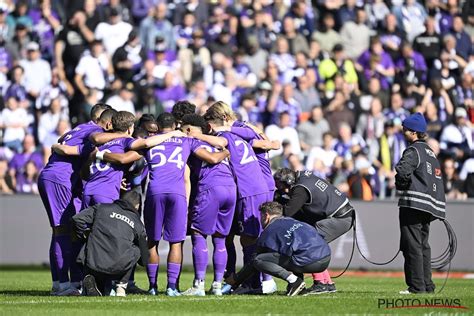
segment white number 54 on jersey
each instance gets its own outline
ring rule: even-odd
[[[164,145],[159,145],[150,149],[149,154],[152,169],[158,167],[164,166],[167,163],[175,163],[178,169],[182,169],[185,163],[183,162],[182,155],[182,147],[176,147],[169,157],[168,157],[162,152],[166,150]],[[156,157],[159,157],[159,161],[157,163],[153,163]]]

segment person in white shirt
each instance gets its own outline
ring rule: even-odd
[[[455,119],[454,123],[450,124],[443,129],[440,139],[440,149],[446,153],[454,155],[456,159],[463,160],[470,158],[474,150],[473,135],[473,129],[468,126],[468,120],[467,111],[461,107],[455,109]]]
[[[51,138],[50,135],[56,135],[56,129],[58,124],[60,120],[67,120],[68,118],[67,114],[61,110],[62,106],[61,103],[61,99],[58,97],[51,100],[49,110],[40,116],[38,124],[38,139],[40,144],[46,145],[46,141]],[[57,143],[57,137],[55,141]],[[50,147],[53,144],[49,144]]]
[[[24,85],[28,94],[32,96],[33,98],[37,98],[44,88],[50,84],[52,77],[50,64],[46,61],[41,58],[40,47],[38,43],[34,42],[30,42],[27,46],[27,59],[21,60],[19,64],[23,67],[24,71]]]
[[[334,163],[334,161],[337,156],[337,152],[333,149],[335,142],[334,138],[331,133],[328,131],[323,134],[323,145],[320,147],[313,147],[309,153],[308,157],[306,161],[306,169],[314,171],[315,165],[316,160],[320,160],[324,166],[324,173],[328,174]]]
[[[94,34],[96,39],[103,41],[105,49],[108,55],[112,57],[117,48],[118,48],[125,44],[128,38],[129,33],[131,32],[133,28],[131,24],[122,21],[121,17],[118,11],[113,7],[110,12],[109,22],[102,22],[98,24],[95,30]]]
[[[301,150],[299,138],[298,133],[295,128],[290,126],[290,116],[288,112],[280,113],[279,125],[273,124],[266,127],[265,132],[268,136],[271,141],[276,140],[283,144],[284,139],[290,143],[291,147],[291,153],[297,155],[301,155]],[[284,148],[281,148],[277,150],[273,150],[269,152],[269,157],[270,159],[281,154]]]
[[[133,89],[133,84],[129,83],[128,84],[121,88],[118,94],[111,97],[107,99],[106,103],[110,105],[114,109],[118,111],[127,111],[131,113],[135,114],[135,108],[134,104],[132,100],[134,96]]]
[[[108,78],[113,72],[109,58],[103,51],[103,46],[101,41],[95,40],[91,45],[90,51],[85,52],[81,58],[75,70],[75,82],[81,92],[84,96],[88,96],[91,89],[98,90],[98,100],[102,99],[104,90],[106,86]]]
[[[24,108],[19,107],[17,100],[13,97],[9,97],[6,101],[6,108],[4,108],[0,114],[0,129],[4,129],[3,140],[4,145],[9,148],[17,152],[21,152],[22,148],[22,142],[24,138],[26,133],[26,129],[30,123],[31,120],[27,112]]]

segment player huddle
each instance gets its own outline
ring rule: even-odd
[[[183,294],[205,296],[204,280],[208,263],[207,236],[212,237],[213,249],[214,278],[211,288],[211,294],[222,295],[223,272],[234,273],[236,257],[232,236],[239,234],[245,263],[249,262],[255,251],[255,243],[262,230],[259,207],[263,202],[273,201],[275,186],[267,154],[268,150],[279,148],[279,144],[268,140],[263,133],[253,126],[237,121],[230,107],[221,101],[213,104],[203,116],[195,114],[195,106],[187,101],[179,101],[173,108],[172,113],[162,113],[156,120],[144,114],[137,123],[133,114],[125,111],[117,112],[105,104],[96,104],[91,111],[91,122],[80,125],[61,137],[58,144],[53,145],[53,152],[38,181],[40,194],[48,214],[52,230],[50,257],[54,295],[78,295],[83,275],[81,267],[74,262],[82,245],[79,241],[71,240],[70,223],[72,216],[84,209],[100,203],[111,203],[120,198],[121,191],[132,190],[141,193],[144,198],[143,207],[144,222],[148,241],[149,259],[146,265],[150,294],[156,295],[160,257],[157,244],[163,239],[170,244],[167,260],[167,279],[166,294],[170,296],[183,295],[178,290],[182,259],[182,246],[187,234],[191,234],[195,275],[193,286]],[[248,282],[249,287],[263,289],[263,293],[275,291],[275,282],[267,275],[258,275]]]

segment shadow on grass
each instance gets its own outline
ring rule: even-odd
[[[51,295],[49,291],[31,290],[2,290],[4,291],[0,291],[0,295],[9,296],[46,296],[50,297]]]

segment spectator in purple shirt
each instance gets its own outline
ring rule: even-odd
[[[61,23],[58,15],[52,8],[50,0],[40,0],[38,8],[30,10],[29,15],[33,22],[33,32],[38,36],[41,49],[42,56],[49,61],[51,61],[54,53],[54,42],[55,32],[61,27]]]
[[[357,61],[359,70],[362,70],[367,81],[374,76],[379,78],[381,85],[383,89],[388,89],[390,85],[395,74],[394,65],[392,59],[389,54],[384,51],[382,44],[379,36],[374,36],[371,40],[370,48],[361,55]]]
[[[413,84],[417,86],[424,85],[426,81],[426,77],[427,67],[425,61],[423,57],[420,53],[414,51],[412,47],[409,43],[405,42],[402,46],[401,51],[402,56],[397,60],[396,65],[397,79],[400,84]]]
[[[184,86],[176,82],[175,78],[172,72],[168,71],[165,75],[164,80],[164,87],[160,88],[155,91],[155,95],[159,101],[161,101],[163,107],[165,111],[170,112],[173,105],[178,101],[184,99],[186,95]]]
[[[39,194],[37,184],[37,180],[39,175],[39,171],[33,161],[29,160],[24,167],[24,171],[17,175],[16,186],[16,192],[26,194]]]
[[[23,141],[23,152],[15,154],[9,164],[9,174],[11,177],[14,186],[17,187],[17,183],[20,179],[22,174],[24,173],[26,164],[30,161],[32,161],[39,172],[44,166],[44,163],[42,154],[36,151],[36,147],[33,135],[27,134]]]

